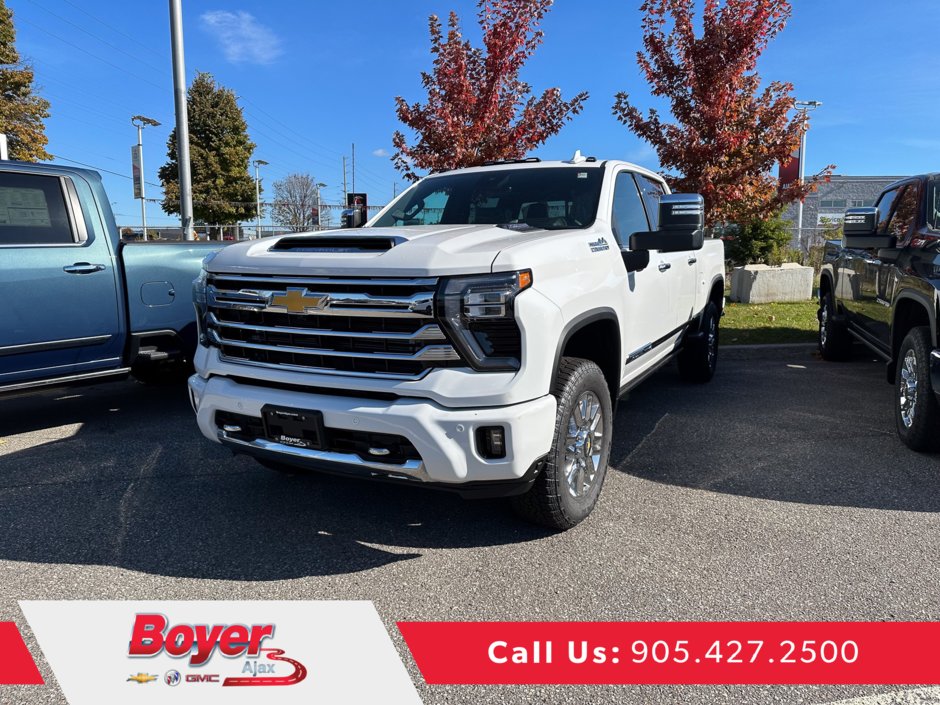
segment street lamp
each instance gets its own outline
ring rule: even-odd
[[[255,169],[256,193],[256,237],[260,239],[261,235],[261,213],[260,190],[260,167],[268,165],[266,161],[261,159],[257,159],[253,162]]]
[[[810,110],[814,110],[821,106],[823,102],[812,100],[814,101],[795,101],[794,106],[798,109],[801,114],[801,128],[799,170],[798,177],[801,185],[805,175],[807,120],[807,114]],[[803,199],[801,198],[797,207],[797,240],[802,247],[803,206]]]
[[[141,206],[142,226],[142,238],[144,242],[148,239],[146,221],[146,209],[145,186],[142,135],[143,126],[159,126],[161,123],[156,120],[140,115],[134,115],[131,119],[132,123],[137,129],[138,140],[135,149],[132,160],[133,166],[136,172],[135,177],[135,197],[140,199]]]

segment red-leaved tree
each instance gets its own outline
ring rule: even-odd
[[[549,88],[538,98],[532,95],[530,86],[518,78],[520,70],[542,41],[543,34],[538,25],[552,4],[552,0],[480,0],[478,18],[483,33],[483,48],[475,47],[462,37],[458,16],[451,11],[446,38],[439,18],[433,14],[429,19],[433,65],[432,73],[422,72],[422,83],[427,92],[427,103],[408,104],[402,97],[396,97],[396,113],[401,122],[416,133],[417,139],[411,146],[402,133],[396,131],[393,138],[395,167],[408,179],[417,180],[416,169],[429,171],[479,165],[487,161],[520,158],[558,132],[571,117],[580,112],[588,94],[583,92],[568,101],[563,100],[559,88]]]
[[[770,41],[783,29],[792,12],[788,0],[705,0],[701,36],[695,36],[694,0],[645,0],[641,6],[644,50],[637,53],[638,62],[654,96],[668,100],[674,122],[665,122],[654,108],[643,114],[622,91],[616,97],[613,114],[654,147],[673,190],[703,193],[708,210],[708,224],[745,223],[771,218],[785,206],[815,189],[818,180],[832,172],[832,165],[802,182],[797,181],[780,190],[773,170],[776,163],[786,163],[799,144],[804,113],[793,114],[792,83],[772,81],[761,90],[761,79],[756,70],[757,60]]]

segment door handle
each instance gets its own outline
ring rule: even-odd
[[[664,272],[671,268],[671,264],[663,262],[658,265],[658,268],[660,272]]]
[[[697,262],[697,258],[693,257],[691,257],[688,259],[688,263],[690,266],[696,264]]]
[[[102,264],[93,264],[85,262],[77,262],[75,264],[63,267],[64,272],[72,274],[89,274],[104,270],[106,267]]]

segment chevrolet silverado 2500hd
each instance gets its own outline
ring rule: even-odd
[[[904,443],[915,450],[932,450],[940,447],[940,339],[938,335],[938,313],[940,300],[940,174],[913,176],[885,188],[873,208],[852,208],[845,213],[843,242],[828,244],[820,280],[819,345],[823,357],[829,361],[847,358],[853,338],[863,343],[886,361],[887,381],[895,385],[895,417],[897,433]]]
[[[231,246],[207,262],[195,288],[201,336],[189,392],[205,436],[276,469],[307,467],[458,490],[465,496],[513,495],[518,511],[532,520],[561,530],[577,524],[594,508],[607,470],[616,400],[675,355],[684,378],[703,383],[712,377],[717,359],[718,325],[723,305],[723,243],[703,237],[703,202],[699,195],[671,195],[661,176],[633,164],[577,156],[568,162],[521,160],[430,175],[407,190],[361,229],[287,236]]]
[[[0,394],[114,378],[131,373],[149,382],[171,376],[183,379],[196,347],[196,324],[191,299],[192,281],[198,276],[202,259],[219,244],[173,243],[122,244],[100,176],[92,170],[0,160],[0,344]]]

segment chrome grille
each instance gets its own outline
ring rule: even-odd
[[[438,284],[435,278],[399,279],[282,277],[218,274],[208,276],[206,330],[209,343],[219,348],[223,359],[231,362],[333,374],[417,379],[432,368],[461,365],[460,358],[434,319],[434,293]]]

